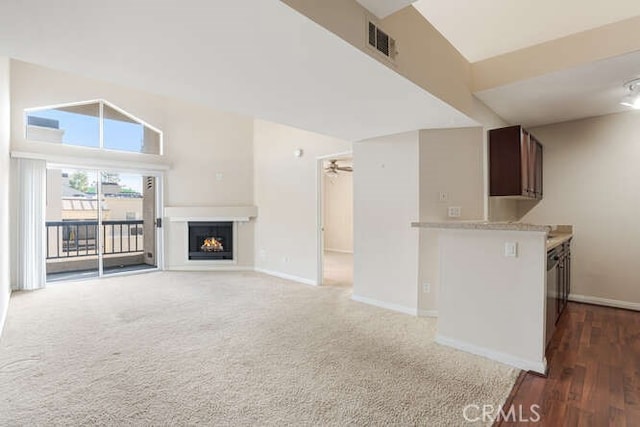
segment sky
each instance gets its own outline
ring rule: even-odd
[[[96,116],[74,113],[62,110],[50,109],[31,112],[29,116],[39,117],[57,120],[59,123],[59,128],[64,130],[63,140],[63,144],[90,147],[99,147],[99,117]],[[141,152],[144,132],[144,128],[141,124],[122,121],[105,118],[104,123],[104,148],[124,151]]]

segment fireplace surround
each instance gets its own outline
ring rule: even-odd
[[[233,222],[229,221],[206,222],[202,221],[188,221],[188,260],[233,260]]]
[[[165,206],[164,211],[164,233],[166,241],[164,248],[165,258],[163,262],[165,270],[184,271],[242,271],[253,268],[252,264],[253,260],[252,219],[257,217],[258,210],[256,206]],[[190,258],[189,223],[198,223],[201,222],[232,222],[232,234],[231,247],[225,246],[231,250],[226,259],[201,258],[200,249],[195,248],[191,255],[197,258]]]

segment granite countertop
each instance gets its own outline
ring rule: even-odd
[[[546,247],[547,251],[555,248],[559,246],[573,237],[573,226],[569,225],[558,225],[554,227],[552,231],[548,233],[546,243]]]
[[[445,221],[441,222],[415,222],[411,223],[411,227],[418,228],[451,229],[472,230],[486,230],[509,231],[537,231],[547,233],[546,247],[547,251],[555,248],[573,237],[573,227],[569,225],[558,225],[554,226],[548,225],[540,225],[517,222],[501,222],[479,221]]]
[[[479,221],[444,221],[442,222],[413,222],[410,226],[418,228],[460,229],[477,230],[521,231],[531,231],[550,232],[553,228],[548,225],[540,225],[517,222],[501,222]]]

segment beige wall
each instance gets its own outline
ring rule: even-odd
[[[462,207],[460,220],[472,220],[482,219],[484,202],[483,197],[483,128],[467,128],[432,130],[420,130],[420,191],[421,201],[420,206],[421,220],[448,220],[448,206],[458,206]],[[443,202],[439,200],[439,192],[447,192],[449,201]]]
[[[105,209],[103,217],[106,220],[127,220],[127,213],[135,213],[135,220],[143,220],[143,198],[126,198],[110,197],[104,199],[104,209]]]
[[[351,150],[351,143],[282,125],[256,119],[254,126],[255,203],[259,208],[255,231],[255,267],[261,270],[280,274],[312,283],[317,281],[318,267],[317,251],[318,245],[318,184],[317,157],[346,152]],[[301,148],[304,152],[302,157],[295,157],[293,152]]]
[[[167,104],[166,116],[170,119],[165,128],[166,147],[165,152],[173,165],[166,178],[165,201],[166,206],[192,206],[196,205],[215,206],[253,205],[253,119],[171,99]],[[218,173],[223,175],[218,181]]]
[[[483,128],[458,128],[460,129],[420,130],[420,221],[441,221],[452,220],[448,216],[448,206],[462,207],[460,220],[482,220],[484,216],[484,146],[483,141],[485,132]],[[437,311],[437,303],[439,284],[439,270],[438,231],[433,229],[421,229],[415,231],[420,234],[419,297],[419,308],[423,314],[432,315]],[[448,193],[448,201],[439,201],[440,192]],[[425,283],[429,284],[427,293],[424,288]]]
[[[253,119],[147,93],[112,84],[12,60],[11,99],[12,149],[19,151],[37,151],[75,157],[87,162],[103,161],[115,166],[133,160],[139,164],[164,162],[172,166],[165,174],[164,206],[224,206],[253,204]],[[57,144],[37,143],[24,140],[23,112],[25,108],[94,99],[105,99],[162,130],[164,134],[164,157],[139,154],[123,154],[71,147],[62,147]],[[239,249],[240,265],[253,266],[253,223],[239,229],[240,239],[244,244]],[[165,247],[171,248],[176,234],[170,231],[171,224],[165,220]]]
[[[396,70],[407,78],[474,119],[475,109],[471,88],[471,67],[467,60],[457,51],[449,41],[445,38],[413,7],[406,7],[384,19],[381,24],[383,29],[396,39],[399,53],[396,59]]]
[[[10,62],[8,58],[4,57],[0,57],[0,333],[2,330],[8,307],[10,291],[10,262],[9,258],[10,250],[10,224],[9,220],[10,216],[9,202],[10,186],[10,161],[9,156],[10,134]]]
[[[324,249],[342,252],[353,252],[353,178],[352,173],[346,172],[339,172],[336,177],[323,176],[324,204]]]
[[[546,277],[545,232],[471,230],[441,230],[440,246],[442,282],[439,304],[437,341],[513,365],[525,370],[544,372]],[[504,257],[504,242],[518,242],[518,257]]]
[[[366,19],[372,15],[354,0],[282,0],[282,1],[359,49],[392,69],[439,98],[483,125],[502,120],[474,97],[471,91],[471,66],[457,50],[413,7],[407,7],[385,18],[378,25],[396,40],[399,53],[393,66],[376,51],[369,48],[366,39]]]
[[[365,302],[416,315],[417,309],[418,262],[419,239],[417,230],[411,228],[410,223],[419,220],[419,131],[372,139],[354,143],[354,277],[353,298]]]
[[[575,236],[572,247],[572,294],[630,302],[640,308],[640,288],[637,281],[640,276],[640,233],[638,229],[638,214],[640,210],[640,170],[637,163],[640,158],[640,112],[636,111],[550,125],[531,130],[544,145],[544,199],[523,217],[523,221],[546,224],[573,224]]]

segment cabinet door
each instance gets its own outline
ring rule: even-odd
[[[558,263],[557,276],[556,301],[556,322],[557,322],[562,312],[563,308],[563,299],[562,294],[563,296],[564,268],[564,261],[561,254],[561,257]]]
[[[522,190],[521,161],[522,157],[521,146],[522,133],[520,125],[490,130],[488,134],[489,142],[489,186],[490,196],[522,196]]]
[[[534,144],[532,144],[534,148],[534,160],[533,164],[534,174],[534,189],[535,197],[542,200],[543,194],[543,148],[541,143],[534,139]]]
[[[570,249],[567,249],[565,260],[565,276],[564,293],[565,305],[568,300],[569,294],[570,294],[571,272],[571,258]]]
[[[530,163],[531,157],[530,143],[531,141],[530,134],[523,129],[521,132],[520,148],[521,158],[521,167],[520,171],[521,175],[521,194],[524,196],[532,196],[530,188],[531,188],[531,167]]]
[[[570,294],[571,288],[571,254],[569,253],[567,260],[568,260],[568,264],[567,271],[568,275],[567,286],[567,298]]]

